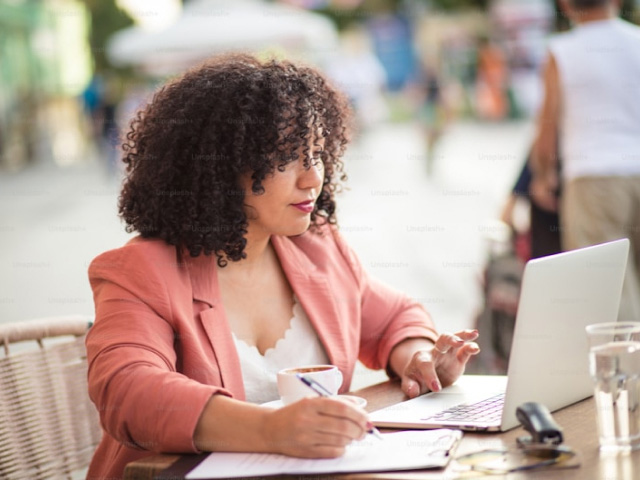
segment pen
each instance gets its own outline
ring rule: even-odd
[[[314,379],[298,373],[296,377],[308,387],[322,397],[330,397],[334,395],[327,390],[327,389]],[[374,426],[367,432],[374,435],[379,439],[384,440],[378,429]]]

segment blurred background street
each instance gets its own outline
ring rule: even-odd
[[[501,203],[519,167],[530,136],[530,124],[524,121],[493,126],[461,121],[442,140],[433,174],[427,177],[423,138],[415,127],[405,124],[376,126],[356,142],[348,152],[346,162],[349,189],[339,196],[339,221],[342,232],[356,251],[367,270],[421,301],[433,314],[443,329],[467,328],[478,305],[479,278],[486,255],[485,237],[490,233]],[[92,314],[93,306],[86,271],[90,261],[101,252],[120,246],[129,238],[117,216],[118,181],[110,176],[99,158],[62,169],[45,161],[10,176],[0,176],[0,216],[3,247],[0,251],[0,302],[3,322],[70,313]]]
[[[501,205],[520,167],[530,139],[532,128],[530,122],[522,121],[494,125],[461,120],[441,139],[431,174],[427,175],[424,139],[419,128],[410,124],[381,124],[372,128],[352,145],[345,159],[349,189],[339,196],[339,223],[343,234],[358,254],[367,271],[420,301],[431,313],[439,328],[452,331],[471,327],[475,316],[482,305],[481,278],[488,254],[488,238],[501,231],[496,221]],[[0,229],[3,247],[0,251],[0,304],[3,322],[67,314],[93,314],[93,300],[86,273],[90,261],[103,251],[120,246],[129,238],[117,216],[118,181],[106,169],[99,157],[78,165],[58,168],[49,159],[13,175],[0,177]],[[360,367],[354,377],[354,386],[384,378],[384,372],[370,372]]]
[[[134,113],[162,83],[212,54],[238,49],[314,63],[350,97],[355,113],[357,132],[345,158],[349,189],[338,197],[340,228],[369,272],[422,302],[443,331],[471,327],[483,303],[482,276],[492,242],[508,240],[509,229],[497,219],[524,162],[534,134],[534,119],[540,100],[540,70],[549,34],[568,27],[554,0],[289,0],[285,1],[217,0],[116,0],[50,0],[41,2],[0,0],[0,275],[0,323],[70,313],[93,314],[93,303],[86,273],[90,260],[101,252],[122,245],[129,238],[117,216],[117,200],[122,171],[119,161],[121,137]],[[634,21],[636,0],[624,0],[623,16]],[[370,381],[365,372],[354,383]]]

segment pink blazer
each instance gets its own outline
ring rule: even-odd
[[[104,253],[93,260],[89,268],[89,278],[94,295],[96,319],[86,339],[89,367],[89,393],[98,410],[105,433],[94,455],[87,478],[120,478],[127,463],[155,452],[197,452],[192,439],[197,422],[206,403],[212,394],[221,394],[243,400],[245,396],[239,361],[218,289],[215,257],[178,257],[176,248],[161,241],[137,237],[121,248]],[[323,228],[321,234],[309,232],[297,237],[272,237],[273,244],[287,278],[316,331],[332,363],[341,369],[344,379],[341,391],[348,391],[357,358],[373,369],[386,368],[391,348],[406,337],[425,337],[435,340],[437,335],[429,316],[421,305],[368,276],[349,247],[333,228]]]

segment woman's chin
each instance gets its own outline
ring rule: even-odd
[[[307,221],[297,222],[293,225],[288,226],[285,230],[284,228],[283,231],[280,235],[287,236],[296,236],[300,235],[304,233],[309,229],[310,225],[310,219],[305,220]]]

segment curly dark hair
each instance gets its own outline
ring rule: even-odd
[[[281,171],[303,151],[305,169],[310,167],[308,157],[310,145],[317,146],[319,131],[326,142],[320,155],[325,167],[323,187],[311,217],[311,229],[326,223],[336,224],[334,195],[346,179],[341,158],[348,142],[348,128],[351,112],[345,97],[328,84],[327,80],[315,69],[282,60],[261,61],[249,54],[229,54],[212,58],[161,88],[133,120],[123,145],[123,159],[127,172],[119,200],[119,212],[128,232],[137,231],[142,237],[162,239],[169,244],[187,249],[192,257],[215,254],[219,266],[245,258],[247,219],[243,206],[244,193],[239,181],[241,174],[251,173],[253,193],[263,193],[262,180],[277,169]]]

